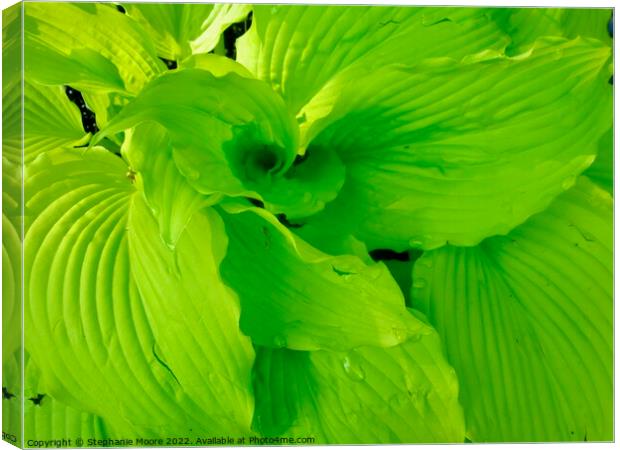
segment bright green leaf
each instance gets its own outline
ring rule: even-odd
[[[339,73],[355,65],[376,69],[387,63],[410,63],[429,56],[455,57],[490,49],[500,50],[508,42],[502,31],[488,18],[485,9],[345,6],[255,5],[253,11],[253,24],[250,30],[237,41],[238,60],[259,78],[268,81],[275,91],[281,94],[293,113],[297,114],[308,101]]]
[[[340,100],[329,116],[314,125],[322,129],[310,146],[330,146],[337,150],[347,169],[347,179],[338,197],[313,221],[328,229],[340,228],[343,234],[354,234],[373,248],[405,249],[409,247],[431,249],[450,243],[456,245],[473,245],[488,236],[506,233],[535,213],[545,208],[554,197],[572,186],[576,177],[592,163],[597,152],[597,141],[606,130],[611,106],[607,81],[601,78],[601,72],[610,54],[609,48],[594,41],[556,40],[539,42],[534,52],[512,58],[479,56],[461,61],[429,60],[413,67],[388,67],[368,73],[364,78],[350,84],[340,93]]]
[[[613,438],[613,273],[612,200],[610,195],[582,176],[574,188],[557,198],[548,210],[535,216],[506,236],[491,238],[472,248],[445,247],[425,254],[415,263],[412,295],[415,307],[425,312],[440,334],[450,362],[455,368],[459,377],[469,439],[473,441],[605,441]]]
[[[22,394],[23,384],[21,357],[22,353],[22,349],[20,348],[12,353],[5,354],[3,348],[2,381],[3,392],[2,401],[2,427],[8,435],[5,439],[9,440],[11,435],[15,437],[15,444],[21,444],[22,432],[21,434],[23,419]]]
[[[136,183],[143,192],[147,203],[158,222],[159,234],[169,247],[174,247],[195,212],[217,201],[219,196],[208,196],[200,194],[191,187],[186,178],[181,175],[174,162],[171,144],[165,129],[156,123],[144,123],[128,131],[121,151],[127,158],[130,165],[128,176],[135,177]]]
[[[191,48],[193,53],[205,53],[214,49],[218,42],[223,31],[231,25],[245,19],[253,8],[252,5],[236,4],[215,4],[212,12],[203,25],[204,32],[191,42]]]
[[[152,316],[139,290],[133,273],[136,256],[130,257],[127,230],[131,204],[140,194],[127,176],[127,165],[118,157],[103,149],[95,147],[88,150],[61,150],[44,153],[26,168],[26,213],[29,223],[25,243],[25,324],[26,346],[41,371],[41,380],[52,397],[75,409],[89,411],[101,417],[118,433],[137,433],[143,436],[170,436],[172,432],[190,433],[190,429],[201,430],[222,412],[212,404],[197,402],[192,396],[197,384],[181,385],[168,364],[169,356],[162,348],[170,341],[160,342],[173,322],[179,323],[179,316],[170,314],[163,330],[155,330],[161,323],[161,316]],[[200,329],[185,323],[181,337],[193,336],[189,330]],[[233,400],[228,408],[248,409]],[[212,349],[220,348],[221,343],[215,340]],[[210,324],[203,322],[203,327],[211,330]],[[189,355],[195,350],[185,347]],[[201,360],[200,364],[210,364],[208,360]],[[179,355],[177,347],[171,354]]]
[[[181,63],[181,68],[192,68],[205,70],[210,72],[217,77],[222,77],[232,72],[236,73],[241,76],[247,78],[253,78],[253,75],[243,66],[230,58],[216,54],[208,53],[206,54],[201,54],[193,55]]]
[[[194,215],[174,248],[168,247],[160,237],[156,221],[143,199],[137,195],[133,200],[128,227],[129,246],[132,271],[141,294],[149,317],[154,325],[154,337],[167,366],[185,392],[193,399],[200,414],[201,427],[216,433],[239,435],[249,432],[253,407],[250,375],[255,354],[250,339],[241,333],[239,326],[239,304],[236,294],[222,282],[219,272],[219,265],[226,252],[227,241],[222,221],[213,210],[208,209]]]
[[[613,126],[599,139],[599,149],[594,163],[583,173],[600,186],[613,195],[614,185],[614,145]]]
[[[422,331],[423,324],[412,318],[406,310],[402,293],[383,264],[367,264],[356,256],[331,256],[316,249],[297,237],[282,225],[269,213],[261,209],[245,207],[234,209],[230,207],[222,215],[229,238],[229,247],[222,266],[222,274],[227,283],[238,293],[241,303],[241,329],[259,345],[300,350],[333,349],[346,350],[363,345],[393,346]]]
[[[180,170],[194,188],[205,194],[218,193],[240,195],[249,193],[267,178],[286,169],[293,161],[296,149],[297,131],[293,119],[287,114],[282,102],[264,83],[231,73],[219,78],[206,71],[197,69],[189,69],[164,75],[152,83],[132,102],[128,105],[99,133],[97,140],[132,127],[144,121],[151,120],[158,122],[168,130],[174,150],[174,158]]]
[[[103,4],[41,3],[30,3],[25,6],[25,68],[31,81],[35,80],[47,84],[69,84],[78,89],[108,92],[116,92],[135,95],[147,82],[166,69],[163,63],[158,59],[153,45],[142,28],[134,20]]]
[[[71,148],[75,146],[84,145],[86,134],[83,128],[79,108],[70,102],[65,93],[65,89],[60,86],[48,86],[26,82],[25,86],[24,109],[25,125],[24,154],[25,162],[29,163],[42,153],[62,147]]]
[[[215,8],[213,4],[143,3],[123,3],[128,15],[142,25],[144,29],[155,44],[159,56],[169,60],[177,61],[183,59],[191,53],[189,42],[201,34],[203,24]]]
[[[462,410],[458,402],[458,385],[456,375],[443,356],[437,334],[433,331],[419,339],[411,339],[396,347],[386,348],[362,347],[346,352],[331,352],[327,351],[303,352],[281,349],[260,348],[257,353],[254,382],[257,401],[254,426],[265,435],[314,436],[317,444],[339,444],[464,442],[464,426]]]
[[[24,426],[26,441],[33,440],[40,440],[47,441],[61,439],[71,439],[74,445],[74,439],[81,437],[97,439],[103,439],[111,437],[102,419],[86,412],[77,410],[65,405],[46,393],[45,386],[41,383],[40,370],[26,353],[26,363],[24,375],[25,379]]]
[[[508,54],[517,54],[530,48],[538,38],[548,36],[560,36],[570,38],[582,37],[589,38],[596,38],[608,44],[611,40],[606,27],[612,14],[610,9],[600,8],[570,8],[565,9],[559,8],[498,8],[492,10],[491,15],[497,23],[511,38],[512,42],[507,48]]]
[[[2,221],[2,315],[2,363],[5,364],[7,358],[11,358],[13,354],[21,348],[21,319],[22,315],[21,286],[21,246],[22,242],[20,237],[21,231],[8,219],[3,210]],[[3,203],[7,200],[5,196]]]

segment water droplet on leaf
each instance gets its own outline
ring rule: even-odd
[[[286,347],[287,343],[287,340],[285,336],[283,335],[278,335],[274,337],[274,346],[277,348],[282,348]]]
[[[427,283],[425,279],[421,278],[416,278],[413,282],[413,284],[412,284],[414,288],[419,289],[423,288],[427,286]]]
[[[571,177],[564,179],[561,186],[563,190],[567,190],[571,188],[575,183],[575,178]]]
[[[350,379],[354,381],[359,382],[364,380],[366,375],[358,356],[355,353],[351,352],[343,359],[343,367],[346,374]]]

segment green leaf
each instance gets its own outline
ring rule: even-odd
[[[247,78],[247,71],[234,62],[223,63],[221,56],[205,55],[193,59],[187,64],[209,69],[188,69],[164,75],[152,83],[132,102],[125,107],[95,138],[95,142],[145,121],[156,121],[169,131],[175,163],[192,187],[203,194],[224,194],[234,196],[249,196],[261,198],[273,213],[284,213],[292,219],[308,216],[322,209],[326,203],[334,199],[344,180],[344,168],[337,154],[329,147],[313,149],[306,163],[302,167],[294,164],[298,143],[298,126],[286,109],[281,99],[264,82]]]
[[[130,255],[128,228],[137,221],[130,208],[142,195],[127,176],[127,166],[120,158],[101,148],[94,147],[88,150],[52,151],[40,155],[26,170],[26,216],[30,225],[27,230],[25,244],[25,324],[26,346],[41,372],[41,380],[52,397],[75,409],[89,411],[101,417],[118,433],[135,433],[145,436],[167,436],[180,432],[187,436],[212,424],[220,415],[229,413],[218,404],[200,402],[192,397],[198,385],[181,376],[189,368],[169,365],[169,341],[159,342],[169,334],[170,327],[178,331],[181,317],[187,317],[184,305],[188,302],[176,292],[168,298],[175,298],[178,304],[161,330],[161,314],[153,316],[148,303],[137,287],[145,289],[147,279],[134,280],[134,266],[157,248],[158,236],[149,242],[150,250],[141,255]],[[183,323],[179,339],[190,339],[204,327],[214,333],[221,319],[213,314],[214,327],[204,317],[200,328],[194,321]],[[211,353],[215,357],[228,358],[214,349],[221,348],[221,341],[203,341],[202,345],[212,344]],[[248,407],[234,400],[226,407],[242,410]],[[229,362],[234,365],[242,360],[225,360],[219,367],[225,372]],[[186,354],[200,354],[186,342]],[[199,361],[200,374],[210,360]],[[214,381],[211,388],[217,390],[221,385]],[[151,226],[151,222],[144,220],[142,226]],[[171,355],[180,355],[176,347]],[[234,329],[228,324],[229,334]],[[247,347],[238,346],[240,352]]]
[[[22,27],[23,5],[19,4],[2,10],[2,69],[3,91],[3,97],[8,87],[13,86],[20,81],[22,74],[22,44],[23,34]]]
[[[214,9],[214,4],[182,4],[164,3],[160,4],[150,3],[122,3],[128,15],[141,25],[155,44],[158,55],[166,59],[175,61],[182,60],[191,53],[190,42],[201,34],[203,25]]]
[[[96,121],[99,128],[105,127],[110,120],[128,103],[129,98],[123,95],[115,93],[106,93],[83,91],[82,94],[87,108],[94,112],[96,116]],[[114,136],[108,136],[109,139],[113,140],[116,144],[120,145],[122,141],[117,134]]]
[[[145,32],[135,21],[104,4],[94,4],[90,5],[65,3],[59,4],[31,3],[25,6],[25,68],[28,78],[46,84],[68,84],[80,90],[88,90],[100,92],[116,92],[135,96],[150,79],[165,70],[165,66],[157,57],[154,47]]]
[[[40,370],[26,353],[24,401],[24,420],[25,440],[41,440],[45,441],[65,439],[71,439],[71,445],[75,445],[75,439],[79,437],[98,439],[103,439],[111,437],[102,419],[87,412],[77,410],[65,405],[46,393],[46,388],[41,382]]]
[[[226,28],[233,24],[244,20],[253,9],[253,5],[235,4],[214,4],[212,12],[204,23],[202,34],[192,41],[190,45],[193,53],[197,54],[212,51],[217,45],[221,35]]]
[[[301,352],[284,349],[258,348],[254,383],[257,402],[254,425],[263,435],[314,436],[317,444],[343,444],[453,442],[464,442],[464,424],[462,410],[458,402],[458,385],[456,375],[443,356],[437,334],[433,331],[419,339],[411,339],[400,345],[389,348],[361,347],[349,352],[331,352],[327,351]]]
[[[205,194],[224,193],[231,195],[241,195],[248,194],[274,176],[283,171],[292,164],[297,146],[297,131],[295,122],[287,113],[282,102],[265,83],[241,77],[236,73],[229,73],[222,77],[216,77],[206,71],[198,69],[188,69],[163,75],[152,83],[132,102],[127,105],[96,137],[96,142],[105,137],[132,127],[139,123],[149,120],[156,121],[168,130],[174,151],[174,158],[179,169],[195,189]]]
[[[22,306],[21,295],[22,291],[21,286],[21,246],[22,242],[20,236],[21,230],[15,227],[3,211],[2,218],[2,333],[2,361],[4,366],[7,358],[11,357],[15,351],[21,349],[21,318]],[[6,196],[3,200],[4,205]]]
[[[598,39],[606,43],[612,42],[607,30],[607,25],[612,13],[610,9],[600,8],[593,9],[583,8],[499,8],[491,10],[492,17],[498,24],[511,38],[512,42],[506,49],[508,54],[516,54],[528,50],[538,38],[548,36],[561,36],[569,38],[584,37]]]
[[[125,175],[126,167],[119,158],[102,149],[69,152],[57,151],[45,153],[28,167],[26,191],[28,195],[25,211],[33,222],[27,231],[25,246],[25,278],[27,282],[25,296],[26,347],[42,371],[41,375],[50,395],[77,409],[91,411],[107,419],[117,428],[126,428],[126,421],[132,421],[138,430],[146,431],[173,420],[165,410],[175,411],[175,381],[164,368],[160,367],[152,353],[154,338],[135,284],[129,274],[129,261],[125,229],[130,199],[134,189]]]
[[[596,41],[554,39],[539,42],[533,52],[515,57],[480,55],[459,61],[429,60],[412,67],[387,67],[373,71],[346,86],[331,114],[314,125],[321,130],[308,148],[330,146],[336,149],[347,169],[347,179],[338,197],[312,222],[329,229],[340,229],[343,234],[353,234],[373,248],[404,250],[410,247],[432,249],[447,244],[472,246],[488,236],[506,233],[535,213],[545,208],[555,196],[572,186],[576,177],[592,163],[597,152],[597,141],[607,128],[611,105],[607,82],[601,75],[611,50]]]
[[[155,339],[168,368],[183,389],[194,400],[201,425],[196,434],[204,430],[235,435],[249,434],[253,407],[250,378],[254,355],[251,340],[240,332],[239,325],[239,304],[236,294],[222,282],[218,267],[226,252],[227,242],[223,224],[216,212],[208,208],[194,215],[174,248],[168,247],[160,237],[157,222],[141,197],[136,196],[133,200],[128,227],[129,249],[133,275],[143,298],[148,315],[154,325]]]
[[[82,126],[79,109],[69,101],[62,87],[58,86],[46,86],[33,82],[25,81],[24,86],[24,124],[25,132],[22,140],[21,113],[22,92],[20,87],[21,83],[7,86],[3,93],[3,116],[5,120],[3,124],[3,156],[14,165],[19,166],[23,160],[28,163],[35,159],[39,154],[61,147],[70,147],[83,144],[86,136]]]
[[[401,292],[383,264],[367,264],[356,256],[331,256],[316,249],[297,237],[277,221],[272,214],[257,208],[228,206],[222,215],[229,239],[229,247],[222,266],[222,274],[226,282],[238,293],[241,303],[241,329],[252,338],[254,343],[270,347],[285,347],[297,350],[331,349],[346,350],[363,345],[393,346],[424,330],[423,324],[410,316],[406,309]]]
[[[169,138],[165,129],[156,123],[147,122],[127,131],[122,150],[130,165],[128,175],[135,178],[136,184],[140,190],[144,192],[145,199],[153,214],[157,219],[160,236],[169,247],[173,248],[193,216],[195,212],[218,201],[220,196],[208,196],[200,194],[191,187],[186,178],[181,175],[174,162],[172,149]]]
[[[22,348],[22,332],[21,328],[22,312],[22,227],[23,220],[22,207],[22,170],[19,164],[21,157],[21,148],[17,156],[12,152],[9,135],[3,134],[2,139],[3,148],[2,169],[2,321],[2,364],[4,369],[8,359],[12,359],[15,352]],[[4,132],[13,132],[15,128],[21,129],[21,121],[6,127]],[[18,161],[11,162],[7,157],[14,157]],[[10,118],[5,115],[3,119],[9,122]],[[9,108],[5,108],[2,113],[6,113]],[[11,427],[10,432],[16,429]],[[3,125],[7,124],[3,120]],[[21,375],[17,375],[21,380]],[[9,431],[5,426],[5,431]]]
[[[608,31],[608,23],[613,14],[613,9],[609,8],[569,8],[563,11],[562,24],[567,37],[571,38],[580,36],[598,39],[611,45],[612,39]]]
[[[469,439],[473,441],[607,441],[613,439],[613,266],[612,199],[607,193],[582,176],[574,188],[558,197],[546,211],[536,215],[505,237],[494,237],[473,248],[446,247],[426,253],[414,265],[412,295],[415,307],[423,311],[438,331],[447,352],[448,361],[455,367],[461,386],[461,400],[464,407]]]
[[[39,154],[62,147],[69,148],[84,144],[86,134],[83,128],[79,109],[67,98],[64,88],[60,86],[45,86],[35,83],[25,82],[24,112],[25,122],[24,157],[27,164],[36,158]]]
[[[216,54],[209,53],[205,54],[198,54],[190,56],[180,64],[180,68],[189,68],[207,70],[217,77],[222,77],[227,74],[233,72],[245,78],[254,78],[252,74],[243,66],[230,58]]]
[[[255,5],[253,9],[253,24],[249,31],[237,41],[238,60],[259,78],[265,80],[282,96],[293,113],[297,114],[305,104],[339,73],[355,65],[376,68],[389,63],[410,63],[429,56],[458,57],[488,49],[501,49],[508,43],[507,39],[494,22],[487,17],[486,10],[474,8],[430,8],[323,6],[281,5]]]
[[[608,192],[613,195],[614,185],[614,145],[613,126],[599,139],[599,148],[598,153],[594,162],[584,173],[586,175],[593,181]]]
[[[22,88],[20,79],[3,84],[2,101],[2,148],[3,166],[5,160],[18,168],[22,162],[22,116]]]
[[[6,354],[3,347],[2,382],[3,391],[2,402],[2,427],[8,435],[4,440],[9,440],[11,435],[16,438],[14,443],[18,445],[21,443],[22,435],[23,412],[22,395],[23,384],[21,359],[22,355],[21,347],[12,353]]]

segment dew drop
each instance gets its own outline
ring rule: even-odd
[[[274,338],[273,342],[275,347],[278,348],[282,348],[286,347],[287,343],[287,340],[285,336],[283,335],[276,335]]]
[[[170,249],[170,257],[167,262],[167,266],[166,266],[168,273],[172,276],[176,278],[181,278],[181,272],[177,253],[174,249]]]
[[[176,249],[176,240],[175,240],[169,223],[162,224],[162,228],[161,238],[164,243],[170,252],[172,252],[174,258],[174,253]]]
[[[409,242],[409,246],[413,248],[420,248],[424,245],[423,241],[418,238],[412,238]]]
[[[429,400],[430,390],[427,388],[422,387],[412,391],[411,396],[414,405],[417,410],[423,413],[430,408]]]
[[[420,259],[416,261],[415,265],[418,266],[428,269],[432,269],[433,265],[433,260],[429,257],[421,257]]]
[[[561,186],[563,190],[567,190],[571,188],[575,183],[575,178],[571,177],[564,179]]]
[[[185,176],[190,180],[194,181],[199,179],[200,177],[200,172],[194,169],[188,168],[186,171]]]
[[[390,398],[389,402],[390,406],[393,410],[397,410],[400,409],[405,406],[411,401],[409,397],[407,395],[400,393],[402,394],[395,394]]]
[[[422,339],[423,335],[422,333],[417,333],[409,338],[408,343],[413,343],[418,342]]]
[[[366,375],[364,370],[359,359],[355,354],[351,352],[342,360],[344,370],[347,376],[353,381],[360,382],[364,380]]]
[[[398,342],[403,342],[405,341],[407,337],[407,333],[406,329],[395,327],[392,330],[395,337]]]
[[[425,279],[421,278],[417,278],[413,281],[412,286],[417,289],[421,289],[427,286],[427,283]]]

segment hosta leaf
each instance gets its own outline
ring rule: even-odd
[[[25,6],[25,67],[30,79],[46,84],[69,84],[78,89],[129,94],[136,94],[151,79],[159,73],[165,70],[165,66],[157,57],[155,49],[145,32],[135,21],[104,4],[48,3],[30,3]]]
[[[41,379],[52,397],[73,408],[88,411],[101,417],[118,433],[137,433],[147,436],[169,436],[172,431],[187,434],[213,423],[213,417],[222,412],[221,408],[214,411],[212,404],[197,402],[191,395],[196,386],[182,386],[167,364],[168,355],[159,346],[160,335],[134,280],[127,233],[130,206],[135,196],[141,196],[127,177],[127,165],[118,157],[103,149],[95,147],[88,150],[52,151],[41,155],[27,168],[26,179],[28,229],[25,244],[25,278],[28,282],[25,295],[26,346],[41,372]],[[182,317],[171,314],[165,328]],[[185,346],[187,354],[197,354],[196,348]],[[190,327],[186,322],[184,329],[199,329],[194,322]],[[207,341],[204,345],[211,343],[219,349],[219,341]],[[175,295],[181,311],[182,298]],[[220,365],[225,372],[227,366],[225,362]],[[202,322],[210,330],[216,328]],[[200,364],[211,364],[207,359]]]
[[[26,235],[26,325],[27,347],[38,366],[44,369],[41,375],[50,395],[77,409],[93,408],[93,412],[118,426],[130,420],[143,430],[174,419],[165,410],[174,411],[175,381],[164,367],[160,367],[152,352],[155,342],[135,285],[129,275],[129,260],[125,231],[129,202],[134,189],[125,175],[127,169],[120,159],[100,148],[86,152],[50,152],[43,155],[30,166],[27,173],[27,214],[34,219]]]
[[[180,66],[182,68],[192,68],[205,70],[210,72],[217,77],[221,77],[229,73],[233,72],[245,78],[254,78],[252,74],[243,66],[230,58],[221,55],[210,53],[205,54],[199,54],[193,55],[182,62]]]
[[[129,101],[128,97],[115,93],[83,92],[82,93],[86,106],[96,115],[96,122],[99,128],[105,127],[112,117],[116,115]],[[108,138],[120,145],[123,139],[118,139],[117,136],[108,136]]]
[[[361,347],[349,352],[331,352],[327,351],[301,352],[284,349],[259,348],[255,368],[255,391],[257,400],[255,427],[265,435],[315,436],[318,444],[457,442],[464,441],[464,425],[462,411],[457,399],[458,389],[456,375],[443,356],[437,334],[429,329],[429,334],[419,339],[411,339],[395,347],[387,348]]]
[[[534,213],[544,209],[555,196],[572,186],[576,177],[592,163],[597,152],[597,141],[606,130],[611,111],[609,86],[601,74],[610,54],[607,46],[588,40],[541,40],[532,52],[515,58],[478,56],[460,61],[430,60],[409,68],[391,67],[373,71],[341,92],[341,99],[324,123],[316,122],[322,130],[308,148],[330,146],[337,150],[347,169],[347,179],[337,199],[315,221],[328,229],[340,228],[344,234],[352,233],[368,243],[369,247],[403,250],[409,247],[431,249],[450,243],[457,245],[473,245],[489,235],[506,233]]]
[[[259,345],[304,350],[329,349],[346,350],[363,345],[393,346],[422,331],[423,324],[409,315],[405,307],[402,293],[383,264],[367,264],[355,256],[331,256],[316,249],[297,237],[277,221],[269,212],[255,208],[229,208],[227,213],[222,214],[230,241],[226,257],[222,265],[222,274],[227,283],[239,294],[241,305],[241,329]]]
[[[219,193],[236,196],[243,195],[262,198],[270,210],[295,218],[308,216],[322,209],[326,203],[335,198],[344,180],[344,167],[334,150],[328,147],[314,149],[303,166],[297,166],[294,162],[297,146],[298,127],[281,100],[264,82],[249,78],[246,69],[233,62],[223,63],[221,57],[214,55],[202,56],[198,55],[187,64],[208,69],[188,69],[162,76],[150,85],[132,102],[123,109],[96,137],[96,141],[148,120],[156,121],[167,129],[170,135],[174,159],[180,171],[194,188],[204,194]]]
[[[241,435],[249,432],[253,407],[250,378],[254,355],[251,340],[239,330],[239,304],[235,293],[222,282],[219,273],[219,265],[226,252],[226,235],[222,221],[213,210],[208,209],[194,215],[173,250],[160,239],[157,223],[142,197],[134,197],[129,221],[129,237],[132,271],[153,324],[158,347],[170,371],[183,389],[202,410],[201,427],[216,433],[227,433]]]
[[[21,119],[21,93],[20,84],[9,86],[3,92],[3,115],[6,121],[3,125],[3,156],[15,165],[20,165],[22,160],[22,144],[24,162],[29,163],[41,153],[60,147],[70,147],[83,144],[86,134],[83,129],[79,109],[69,101],[62,87],[58,86],[46,86],[33,82],[25,81],[24,86],[24,139],[22,139]]]
[[[2,360],[3,364],[17,351],[21,348],[21,321],[22,313],[21,292],[21,274],[21,229],[15,226],[21,226],[21,222],[12,223],[3,210],[2,219],[2,335]],[[3,200],[3,207],[6,202],[6,196]]]
[[[70,102],[65,93],[65,88],[58,86],[46,86],[25,82],[24,112],[25,122],[24,157],[27,164],[40,154],[61,147],[72,147],[84,144],[85,135],[78,107]]]
[[[191,43],[191,48],[193,53],[205,53],[214,49],[218,42],[223,31],[231,25],[245,19],[252,9],[252,5],[236,4],[215,4],[211,13],[203,25],[203,32],[195,39]]]
[[[425,254],[415,263],[412,294],[414,306],[425,312],[440,334],[450,362],[456,369],[459,379],[469,438],[473,441],[520,441],[611,440],[613,435],[613,341],[612,200],[610,195],[582,176],[574,188],[558,197],[548,210],[535,216],[506,236],[490,238],[474,248],[445,247]]]
[[[599,139],[599,148],[598,153],[594,162],[584,173],[586,176],[613,195],[614,181],[613,175],[614,173],[614,145],[613,126]]]
[[[16,83],[21,79],[22,69],[22,42],[23,34],[22,27],[23,5],[19,4],[2,10],[2,66],[3,94],[5,94],[6,89]]]
[[[22,96],[21,81],[14,82],[5,84],[2,94],[2,151],[3,161],[9,162],[18,168],[22,161],[22,113],[21,102]]]
[[[572,8],[568,9],[556,8],[498,8],[492,10],[491,15],[497,23],[511,38],[512,42],[507,48],[508,54],[516,54],[532,47],[537,38],[548,36],[563,36],[568,38],[585,37],[598,39],[609,44],[610,38],[607,29],[607,25],[612,13],[610,9],[600,8]]]
[[[101,439],[112,437],[106,427],[102,419],[86,412],[77,410],[60,402],[46,393],[45,386],[41,383],[40,370],[26,353],[25,384],[24,420],[25,440],[41,440],[46,441],[60,439],[71,439],[73,444],[75,438],[82,437]]]
[[[128,15],[141,24],[155,44],[159,56],[169,60],[177,61],[183,59],[191,53],[190,41],[200,35],[205,21],[215,8],[213,4],[135,3],[122,3]]]
[[[612,40],[608,30],[608,23],[613,14],[612,8],[569,8],[564,10],[564,14],[562,18],[562,24],[567,36],[571,38],[579,36],[586,37],[591,37],[611,44]]]
[[[130,165],[129,176],[134,176],[137,184],[144,193],[146,201],[158,222],[159,233],[166,244],[170,247],[174,247],[185,228],[195,212],[217,201],[220,197],[202,195],[195,191],[177,169],[173,157],[173,151],[166,130],[155,122],[142,124],[127,132],[122,150]]]
[[[12,353],[6,354],[3,347],[2,382],[2,426],[7,435],[4,439],[17,445],[21,445],[22,435],[23,412],[22,395],[23,385],[21,356],[22,358],[22,349],[20,348]]]
[[[490,48],[501,49],[508,42],[495,23],[487,19],[485,10],[477,9],[423,8],[341,6],[255,5],[253,9],[253,24],[250,30],[237,41],[238,60],[259,78],[268,81],[276,92],[281,93],[290,109],[296,113],[331,79],[347,68],[357,64],[369,67],[380,67],[384,64],[413,62],[425,56],[448,56],[465,55]]]
[[[286,112],[281,100],[262,82],[241,77],[234,72],[218,78],[206,71],[197,69],[189,69],[163,75],[148,86],[141,95],[123,109],[96,138],[100,139],[148,120],[156,121],[168,130],[174,150],[174,157],[178,167],[194,188],[203,193],[221,192],[233,195],[240,195],[254,189],[274,174],[280,172],[292,163],[296,149],[296,131],[295,122]]]
[[[21,169],[22,155],[21,139],[22,133],[22,111],[21,104],[22,90],[19,67],[21,59],[20,42],[21,6],[17,5],[2,11],[3,50],[2,55],[3,69],[2,116],[2,300],[2,350],[3,384],[7,378],[3,375],[9,372],[9,365],[13,364],[14,354],[21,350],[21,272],[22,180],[22,173]],[[14,432],[22,428],[19,423],[8,423],[11,413],[6,413],[2,428],[7,432]],[[17,372],[21,372],[18,367],[16,372],[11,374],[17,380],[21,377]],[[15,367],[20,364],[15,360]]]

